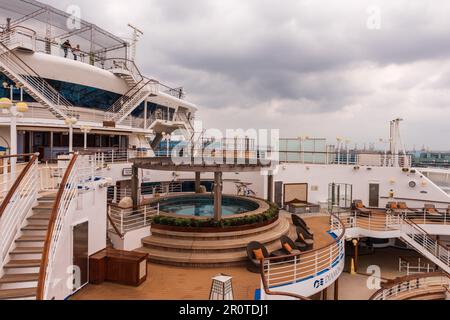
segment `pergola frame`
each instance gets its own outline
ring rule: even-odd
[[[199,192],[201,181],[201,173],[214,173],[214,219],[219,222],[222,218],[223,177],[223,173],[262,172],[265,170],[268,172],[268,193],[267,200],[273,203],[273,184],[274,182],[272,169],[272,163],[263,163],[258,159],[255,164],[250,164],[248,159],[239,159],[244,161],[235,160],[233,164],[227,163],[209,163],[202,159],[202,161],[194,161],[191,163],[186,163],[176,164],[171,158],[163,157],[154,157],[150,158],[140,158],[132,159],[133,164],[132,171],[132,192],[133,206],[136,210],[140,204],[139,201],[139,169],[158,171],[185,172],[190,172],[195,173],[195,192]],[[240,164],[246,162],[248,164]],[[199,162],[201,164],[195,164]]]
[[[76,19],[80,24],[80,28],[74,29],[69,28],[66,23],[68,19],[74,19],[71,14],[34,0],[0,0],[0,9],[3,9],[2,15],[6,18],[8,17],[12,19],[10,25],[11,28],[33,19],[37,24],[41,24],[41,30],[36,30],[38,38],[42,38],[53,42],[57,39],[63,40],[73,37],[78,37],[89,43],[91,53],[96,55],[102,52],[108,52],[125,48],[124,56],[116,56],[112,58],[123,58],[128,59],[128,51],[129,43],[123,39],[93,24],[82,19]],[[52,30],[51,38],[47,39],[48,34],[45,31]]]

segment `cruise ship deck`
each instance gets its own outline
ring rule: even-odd
[[[80,17],[76,29],[66,23],[74,18],[71,13],[34,0],[0,0],[0,300],[251,300],[269,304],[274,301],[347,300],[450,300],[450,170],[427,167],[437,155],[408,152],[402,129],[407,122],[398,117],[385,123],[390,135],[367,147],[352,147],[350,138],[280,137],[280,130],[220,130],[208,127],[200,120],[201,110],[191,99],[204,103],[199,92],[188,95],[184,87],[170,85],[144,72],[171,74],[171,68],[152,68],[138,61],[137,49],[144,32],[132,24],[128,25],[131,37],[122,38]],[[226,96],[240,101],[248,88],[226,91]],[[361,128],[359,134],[366,133],[362,123],[354,121],[350,129]],[[445,162],[445,153],[439,153],[438,166]],[[329,129],[322,121],[313,130]],[[296,135],[304,126],[295,122]],[[283,127],[288,121],[288,114],[283,114]],[[339,130],[349,129],[337,121]],[[191,81],[186,87],[197,87]]]

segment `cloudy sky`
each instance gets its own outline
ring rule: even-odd
[[[138,61],[145,73],[173,86],[184,86],[191,101],[199,106],[199,118],[204,119],[206,127],[223,128],[279,128],[283,137],[311,136],[328,138],[331,142],[341,135],[360,145],[387,137],[389,120],[399,117],[404,118],[403,129],[404,140],[409,148],[425,145],[435,149],[450,150],[450,124],[450,0],[399,0],[395,1],[335,0],[130,0],[44,0],[64,11],[70,5],[80,5],[83,18],[122,36],[131,36],[126,23],[132,23],[146,32],[139,45]]]

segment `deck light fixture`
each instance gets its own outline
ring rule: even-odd
[[[13,105],[13,104],[9,98],[1,98],[0,101],[0,109],[10,109]]]
[[[29,109],[28,104],[24,102],[20,102],[16,104],[16,106],[17,112],[24,113],[28,111]]]
[[[232,277],[224,274],[220,274],[211,279],[213,280],[210,295],[210,300],[234,300],[233,288],[232,281]]]

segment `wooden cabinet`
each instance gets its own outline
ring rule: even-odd
[[[138,286],[147,280],[147,264],[148,254],[116,250],[114,249],[105,249],[90,257],[90,284],[100,284],[105,281],[132,286]]]

